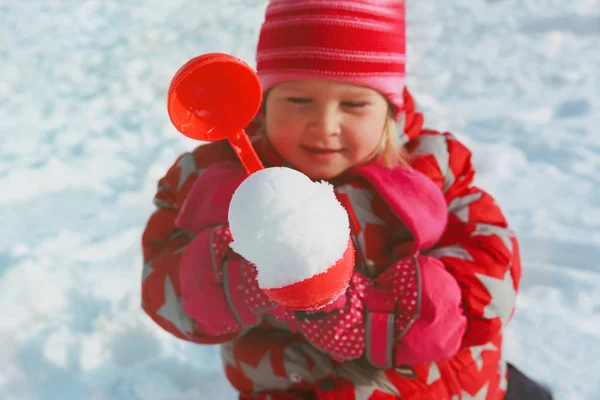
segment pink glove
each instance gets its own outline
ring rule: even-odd
[[[243,327],[231,308],[230,303],[223,286],[223,266],[226,259],[227,248],[220,233],[220,227],[205,229],[187,246],[181,257],[180,278],[180,285],[182,297],[182,305],[187,314],[195,321],[199,330],[207,335],[218,336],[241,331]]]
[[[229,205],[235,191],[247,175],[243,168],[237,164],[230,162],[223,162],[214,164],[202,171],[190,189],[175,222],[177,228],[197,234],[208,227],[218,225],[227,225]]]
[[[311,313],[303,318],[298,318],[298,323],[303,334],[313,345],[322,351],[327,353],[335,360],[339,362],[359,358],[364,350],[364,331],[365,327],[363,313],[366,288],[370,286],[369,278],[355,271],[347,291],[329,313]]]
[[[235,190],[247,175],[241,167],[233,163],[216,163],[203,171],[193,184],[175,222],[178,229],[197,235],[186,247],[181,256],[179,275],[183,309],[196,322],[198,329],[206,334],[216,336],[239,331],[258,322],[256,316],[236,303],[239,292],[238,286],[242,284],[239,273],[241,260],[229,250],[230,234],[226,226],[229,204]]]
[[[298,328],[294,311],[280,306],[271,300],[258,285],[255,266],[243,259],[228,247],[233,240],[228,226],[219,226],[203,232],[189,244],[182,257],[182,265],[180,275],[184,309],[196,322],[200,330],[209,335],[220,335],[249,329],[261,323],[261,317],[268,313],[287,325],[291,331],[297,331]],[[211,265],[198,266],[198,260],[211,260]]]
[[[346,303],[340,308],[318,318],[298,318],[298,323],[303,334],[313,345],[329,355],[337,362],[343,362],[359,358],[366,352],[376,358],[379,352],[386,352],[381,348],[380,337],[368,337],[377,330],[371,330],[372,318],[371,310],[382,308],[391,310],[395,331],[399,333],[404,331],[417,316],[416,295],[418,287],[417,274],[417,268],[412,257],[400,261],[390,267],[373,281],[360,273],[355,271],[345,296]]]

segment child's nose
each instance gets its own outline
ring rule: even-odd
[[[338,135],[341,133],[341,116],[335,105],[328,105],[330,104],[319,107],[315,112],[311,126],[311,130],[316,134],[327,136]]]

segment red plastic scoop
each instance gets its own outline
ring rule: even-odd
[[[262,99],[262,88],[257,75],[246,63],[231,55],[220,53],[209,53],[192,59],[182,66],[172,79],[168,94],[168,111],[171,121],[178,131],[193,139],[204,141],[228,140],[248,173],[248,175],[264,168],[260,160],[256,154],[244,129],[258,112]]]

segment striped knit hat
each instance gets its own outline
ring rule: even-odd
[[[257,51],[257,71],[265,92],[279,83],[290,80],[324,78],[369,87],[381,93],[400,111],[403,106],[403,91],[405,84],[405,0],[271,0],[266,11],[265,20],[261,28]]]

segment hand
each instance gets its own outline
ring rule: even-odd
[[[241,166],[232,162],[221,162],[210,166],[201,172],[188,193],[176,220],[176,226],[188,232],[197,233],[209,226],[226,224],[228,219],[228,210],[231,199],[235,191],[247,175]]]
[[[297,326],[296,321],[304,321],[320,319],[340,310],[345,306],[347,299],[345,293],[341,295],[331,303],[321,308],[310,311],[300,311],[291,309],[278,304],[268,297],[263,290],[259,287],[256,277],[257,273],[256,268],[252,263],[246,263],[244,266],[245,283],[244,288],[246,296],[246,305],[254,312],[259,315],[268,314],[272,315],[278,320],[289,324],[291,330],[296,330]]]
[[[330,355],[335,361],[342,362],[359,358],[364,350],[364,342],[365,328],[363,308],[363,303],[366,290],[371,284],[368,278],[359,273],[355,272],[346,293],[342,297],[345,302],[343,306],[328,313],[324,313],[317,318],[314,314],[309,318],[299,319],[298,323],[303,334],[314,346]]]

